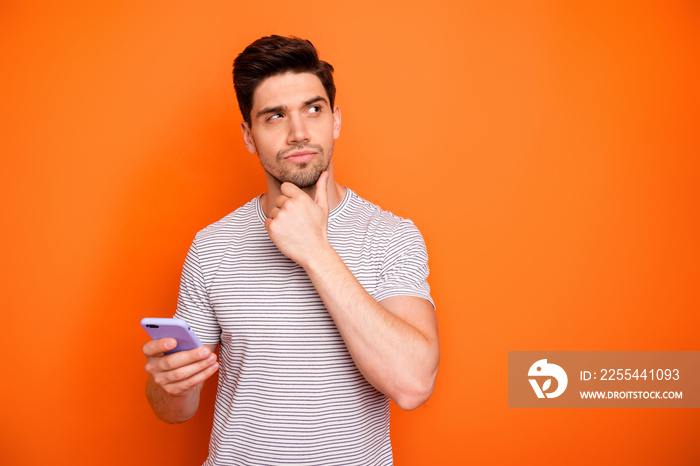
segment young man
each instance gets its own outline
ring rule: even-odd
[[[433,392],[439,357],[436,317],[427,282],[427,255],[421,235],[412,223],[384,211],[335,182],[332,159],[334,143],[341,131],[341,113],[336,105],[331,65],[320,60],[310,41],[270,35],[253,42],[234,60],[234,85],[244,121],[241,125],[245,147],[258,156],[268,182],[266,192],[197,234],[184,265],[176,317],[186,319],[206,347],[163,356],[176,342],[167,338],[146,343],[147,396],[157,416],[168,422],[183,422],[195,414],[203,382],[219,370],[219,384],[208,464],[385,465],[393,464],[389,430],[389,398],[408,411],[422,405]],[[219,344],[219,362],[214,351]]]

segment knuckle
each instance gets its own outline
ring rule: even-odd
[[[172,359],[165,357],[164,357],[162,361],[162,365],[165,370],[171,370],[175,368],[176,367]]]
[[[156,373],[158,374],[153,374],[153,379],[156,384],[164,388],[167,386],[167,378],[161,373]]]
[[[167,394],[172,396],[176,396],[181,394],[181,390],[179,388],[169,385],[168,386],[164,386],[163,389]]]

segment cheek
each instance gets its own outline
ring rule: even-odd
[[[258,152],[262,152],[266,154],[276,154],[278,150],[276,144],[272,144],[268,141],[266,141],[261,144],[263,145],[258,146]]]
[[[269,134],[268,132],[261,134],[256,134],[255,140],[254,140],[257,151],[260,155],[260,153],[266,154],[271,152],[276,154],[278,145],[277,140],[274,135]]]

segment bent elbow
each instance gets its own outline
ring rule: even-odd
[[[427,401],[428,397],[418,397],[412,396],[410,397],[397,397],[394,401],[397,406],[404,411],[409,411],[414,410],[423,405]]]
[[[402,390],[392,398],[396,405],[401,409],[405,411],[410,411],[416,409],[424,404],[430,397],[434,391],[435,383],[435,376],[433,376],[410,389]]]

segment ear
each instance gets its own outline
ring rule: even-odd
[[[335,106],[333,113],[333,135],[334,139],[338,139],[340,135],[341,125],[341,114],[340,110],[338,106]]]
[[[241,128],[243,135],[244,143],[248,151],[252,154],[257,153],[257,149],[255,143],[250,127],[244,120],[241,124]]]

